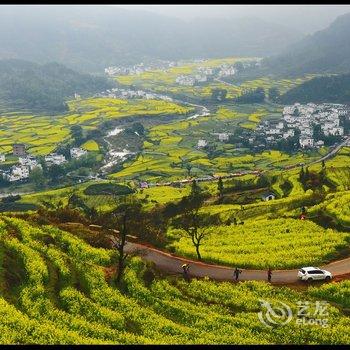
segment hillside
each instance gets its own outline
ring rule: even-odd
[[[296,313],[298,300],[307,300],[313,304],[320,298],[337,302],[345,307],[347,300],[340,298],[328,288],[302,293],[286,288],[276,288],[263,282],[218,283],[207,280],[184,281],[181,277],[160,277],[151,266],[147,266],[138,258],[134,257],[126,271],[122,287],[117,288],[114,281],[115,252],[110,249],[95,247],[75,235],[52,226],[38,226],[33,223],[14,218],[2,216],[0,220],[0,260],[1,264],[0,285],[1,325],[0,344],[277,344],[293,343],[298,344],[344,344],[349,342],[348,319],[341,310],[333,306],[328,306],[327,327],[320,332],[318,327],[300,327],[295,321],[279,327],[268,328],[259,320],[258,313],[263,310],[260,300],[287,303]],[[345,283],[333,286],[333,290],[344,290],[348,287]]]
[[[21,60],[0,60],[0,101],[2,106],[8,108],[12,108],[16,110],[23,109],[34,111],[43,111],[47,113],[63,112],[68,109],[66,103],[66,99],[74,97],[74,93],[85,95],[89,95],[111,87],[113,85],[108,80],[102,77],[96,77],[86,74],[82,74],[69,69],[62,65],[57,63],[50,63],[43,65]]]
[[[295,75],[309,73],[347,73],[350,69],[350,13],[339,17],[327,28],[307,37],[299,42],[291,46],[280,55],[270,57],[264,61],[264,66],[272,72],[279,74],[290,75]]]
[[[341,75],[317,77],[303,83],[294,87],[281,96],[278,101],[284,104],[291,104],[296,102],[303,103],[307,103],[311,102],[316,103],[335,103],[350,104],[350,74],[343,74]]]
[[[302,35],[289,28],[254,18],[245,18],[233,20],[211,19],[196,19],[189,22],[144,11],[130,11],[111,6],[36,6],[34,11],[32,6],[14,7],[4,6],[0,14],[0,58],[25,58],[31,61],[42,63],[53,61],[62,63],[74,69],[89,72],[101,72],[106,66],[138,63],[146,59],[180,59],[236,56],[263,56],[276,53],[290,43],[301,39]],[[12,19],[16,17],[16,26]]]

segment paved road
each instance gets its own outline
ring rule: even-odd
[[[135,243],[128,242],[125,248],[128,253],[132,252],[142,256],[143,259],[154,263],[157,268],[168,274],[182,274],[182,264],[187,263],[190,265],[189,275],[193,277],[203,277],[207,276],[214,280],[223,281],[233,281],[233,268],[223,266],[204,263],[179,257],[169,253],[161,251],[151,247]],[[272,282],[283,284],[289,284],[297,282],[297,269],[292,270],[273,270]],[[335,276],[350,273],[350,258],[337,261],[319,267],[329,271]],[[267,270],[261,270],[241,269],[242,272],[239,278],[241,280],[267,280]]]
[[[310,165],[321,162],[324,160],[326,160],[331,157],[335,155],[343,146],[350,145],[350,137],[347,138],[347,139],[338,145],[327,154],[323,157],[307,164],[308,165]]]

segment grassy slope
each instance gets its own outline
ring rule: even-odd
[[[319,326],[304,327],[296,325],[295,320],[283,326],[268,328],[259,321],[258,314],[262,310],[261,299],[274,303],[283,302],[288,304],[296,315],[298,301],[310,300],[312,311],[318,298],[286,288],[275,288],[263,282],[248,282],[237,284],[212,282],[205,280],[193,280],[188,284],[180,278],[155,278],[138,258],[134,258],[131,266],[127,269],[122,293],[115,287],[112,280],[107,277],[114,260],[114,252],[93,247],[70,234],[52,227],[38,228],[18,219],[2,217],[0,223],[1,267],[13,252],[17,258],[8,274],[4,268],[0,270],[1,286],[0,300],[2,320],[1,324],[0,343],[11,344],[15,343],[64,344],[226,344],[303,344],[307,343],[340,344],[350,343],[349,320],[335,306],[328,306],[328,327],[320,330]],[[11,300],[7,283],[16,266],[26,273],[18,279],[17,298]],[[50,236],[52,244],[45,244]],[[347,285],[338,285],[346,290]]]

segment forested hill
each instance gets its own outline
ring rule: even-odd
[[[339,17],[327,28],[307,37],[298,43],[291,46],[282,54],[264,60],[263,65],[271,71],[278,74],[291,75],[299,75],[307,73],[350,73],[350,13]]]
[[[23,109],[37,111],[44,111],[48,113],[57,113],[67,110],[66,99],[74,97],[74,92],[83,95],[89,95],[111,87],[113,84],[104,77],[96,77],[86,74],[79,73],[67,68],[61,64],[51,63],[43,65],[39,65],[31,62],[20,60],[0,60],[0,101],[1,105],[14,110]]]
[[[350,104],[350,74],[341,74],[343,75],[338,75],[319,77],[314,78],[299,85],[286,92],[284,95],[280,96],[279,101],[284,104],[289,104],[297,102],[304,103],[314,102],[315,103],[321,103],[325,102]]]

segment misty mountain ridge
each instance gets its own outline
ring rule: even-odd
[[[325,29],[308,36],[299,42],[291,46],[281,54],[268,58],[263,61],[264,68],[278,74],[287,75],[300,75],[310,73],[345,73],[350,72],[350,12],[337,18],[330,26]]]
[[[105,67],[112,65],[124,65],[138,63],[148,58],[177,60],[182,59],[223,57],[232,56],[265,56],[277,53],[287,45],[302,38],[302,34],[284,26],[268,22],[255,18],[244,18],[237,20],[196,18],[190,22],[145,11],[131,11],[113,7],[103,7],[89,6],[85,7],[67,6],[46,6],[34,8],[22,7],[15,8],[5,7],[0,14],[0,58],[23,58],[40,63],[56,61],[78,70],[89,72],[102,72]]]

